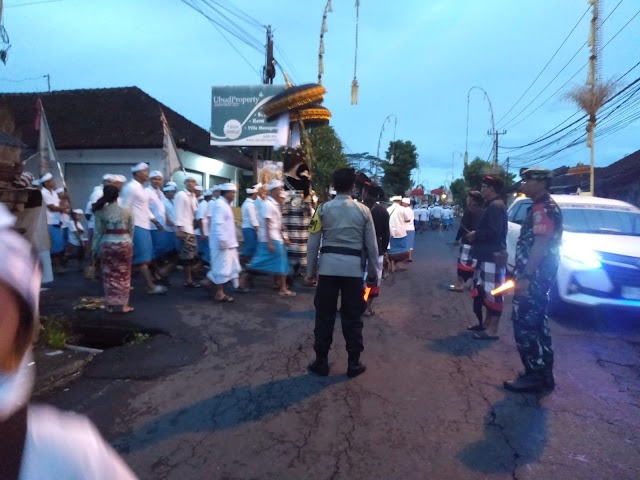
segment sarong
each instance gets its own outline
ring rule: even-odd
[[[254,256],[257,248],[257,234],[255,228],[243,228],[242,231],[244,241],[241,256],[250,258]]]
[[[211,249],[211,268],[207,274],[207,278],[216,284],[221,285],[239,277],[241,269],[237,247],[230,249]]]
[[[275,247],[275,252],[270,252],[267,246],[267,242],[258,242],[256,253],[246,268],[249,270],[259,271],[281,275],[287,275],[289,272],[289,263],[287,257],[287,251],[283,242],[277,241],[271,241]]]
[[[473,279],[473,288],[471,292],[472,297],[482,296],[485,307],[491,312],[498,315],[502,312],[503,306],[503,295],[492,296],[490,292],[505,282],[506,272],[506,267],[498,268],[495,263],[482,261],[477,264]]]
[[[466,281],[467,280],[472,277],[477,263],[476,259],[471,256],[471,245],[462,243],[460,246],[460,250],[458,259],[457,270],[458,275]]]
[[[156,230],[151,230],[151,235],[153,247],[153,258],[158,259],[174,251],[175,251],[175,234],[171,232]]]
[[[132,243],[126,242],[119,243],[111,242],[103,242],[100,248],[100,253],[101,267],[105,296],[107,305],[127,305],[129,300],[131,280],[131,276],[133,252],[133,247]]]
[[[396,255],[408,252],[409,250],[407,236],[400,238],[391,238],[390,241],[389,255]]]
[[[50,247],[50,253],[53,255],[61,253],[64,251],[65,243],[63,237],[63,233],[61,228],[57,225],[53,225],[49,224],[48,228],[50,239],[51,246]]]
[[[209,239],[198,234],[197,239],[197,248],[198,254],[202,260],[206,263],[210,263],[211,255],[209,245]]]
[[[153,244],[150,230],[137,226],[135,226],[133,242],[133,260],[132,258],[133,265],[140,265],[151,262],[153,255]]]
[[[283,226],[286,230],[291,243],[286,248],[288,255],[289,262],[292,266],[299,265],[306,268],[307,262],[307,246],[309,235],[309,226],[311,218],[311,213],[310,204],[305,202],[298,206],[294,206],[290,201],[282,206],[282,220]]]
[[[185,233],[183,237],[178,239],[180,243],[178,251],[178,257],[180,265],[189,265],[193,264],[196,257],[197,251],[197,245],[196,238],[195,234],[191,234]]]
[[[415,236],[415,231],[413,230],[407,230],[407,245],[409,249],[409,250],[413,250],[414,246]]]

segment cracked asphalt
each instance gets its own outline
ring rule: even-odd
[[[256,292],[236,298],[236,304],[214,304],[201,292],[173,293],[161,300],[140,321],[147,325],[172,321],[167,340],[154,339],[146,345],[113,349],[97,359],[77,382],[45,399],[54,404],[88,414],[136,472],[143,479],[604,479],[640,479],[640,320],[618,312],[574,311],[552,322],[556,364],[556,391],[546,396],[513,394],[502,390],[502,381],[514,377],[521,367],[515,347],[507,307],[500,328],[501,339],[494,343],[473,341],[464,327],[474,322],[469,295],[445,291],[455,274],[456,250],[446,244],[453,240],[454,232],[428,232],[417,237],[415,259],[406,272],[399,272],[386,279],[375,308],[377,315],[364,321],[366,374],[351,380],[346,377],[346,355],[340,329],[336,327],[330,377],[319,378],[306,374],[306,365],[312,358],[313,290],[299,288],[297,298],[285,299],[275,296],[266,277],[258,280]],[[162,364],[163,355],[176,365],[146,376],[143,370]]]

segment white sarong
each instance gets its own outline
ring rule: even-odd
[[[239,259],[238,249],[236,248],[221,249],[217,248],[211,248],[211,260],[210,264],[211,268],[207,274],[207,278],[216,284],[220,285],[239,278],[241,270]]]

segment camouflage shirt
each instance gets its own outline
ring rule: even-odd
[[[546,193],[532,204],[522,225],[516,248],[515,268],[514,272],[516,279],[524,273],[536,236],[546,236],[550,237],[547,251],[542,262],[534,274],[534,278],[543,277],[550,280],[555,277],[559,260],[562,235],[562,214],[556,202]]]

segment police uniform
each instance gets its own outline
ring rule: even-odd
[[[324,376],[328,374],[328,353],[331,346],[336,315],[338,295],[341,296],[341,315],[342,329],[349,358],[348,376],[352,377],[362,373],[365,367],[359,362],[360,354],[363,350],[362,323],[361,317],[365,310],[363,275],[366,260],[369,279],[377,279],[378,251],[375,228],[369,208],[363,204],[355,201],[348,195],[338,194],[336,198],[323,204],[317,209],[311,222],[307,256],[307,277],[313,277],[318,266],[319,279],[314,303],[316,308],[314,349],[316,353],[316,361],[309,366],[310,371]]]
[[[514,276],[516,282],[526,279],[529,283],[526,293],[514,296],[512,316],[515,338],[519,354],[525,369],[525,376],[529,376],[531,388],[527,388],[527,381],[522,382],[504,383],[506,388],[519,391],[536,391],[546,388],[553,388],[554,384],[552,372],[554,357],[550,332],[548,324],[547,310],[549,301],[548,294],[556,277],[559,259],[562,234],[562,215],[560,209],[549,193],[545,192],[533,202],[522,225],[520,235],[517,241]],[[548,242],[543,260],[534,272],[526,269],[536,237],[548,237]],[[522,174],[524,180],[546,180],[552,177],[552,171],[541,169],[529,169]]]

